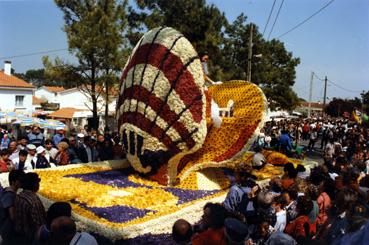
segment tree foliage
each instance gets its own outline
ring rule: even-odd
[[[247,24],[247,17],[243,14],[237,17],[233,23],[229,23],[222,13],[213,5],[206,4],[206,0],[175,0],[171,1],[159,0],[135,0],[139,10],[131,8],[129,16],[130,24],[136,32],[131,30],[132,37],[131,41],[136,43],[138,35],[137,31],[144,31],[159,26],[170,26],[177,29],[185,35],[192,43],[199,53],[208,53],[210,57],[209,65],[210,77],[214,80],[220,80],[225,81],[235,79],[246,80],[246,75],[248,56],[248,46],[250,34],[251,23]],[[260,58],[252,57],[252,77],[251,81],[259,85],[264,91],[269,102],[271,108],[293,109],[298,103],[298,98],[296,94],[292,89],[296,75],[295,70],[296,66],[300,63],[299,59],[293,57],[292,53],[287,51],[282,42],[276,40],[266,41],[259,32],[256,25],[252,23],[253,27],[253,42],[252,53],[257,55],[262,54]]]
[[[57,60],[48,67],[52,71],[48,71],[48,74],[66,75],[78,77],[79,85],[84,87],[84,90],[88,92],[91,98],[92,104],[93,119],[92,127],[98,128],[98,115],[97,102],[98,98],[97,87],[104,85],[108,89],[118,80],[117,76],[123,65],[123,59],[126,48],[125,40],[123,37],[127,27],[126,11],[127,7],[127,0],[118,1],[110,0],[85,0],[81,1],[61,0],[55,0],[56,5],[63,11],[65,24],[63,29],[67,35],[69,51],[76,56],[78,63],[74,65],[61,62]]]
[[[325,108],[325,112],[329,115],[333,117],[338,117],[343,116],[343,113],[347,112],[350,114],[356,108],[361,108],[362,104],[360,99],[356,97],[353,99],[347,99],[333,98]]]
[[[369,115],[369,90],[365,92],[364,90],[361,94],[362,100],[363,107],[362,105],[364,111]]]

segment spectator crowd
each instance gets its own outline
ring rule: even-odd
[[[253,159],[253,164],[240,163],[235,172],[235,182],[230,189],[223,203],[209,203],[204,206],[202,220],[197,224],[191,224],[182,219],[176,221],[173,226],[172,237],[176,244],[191,244],[195,245],[206,244],[246,244],[250,245],[271,244],[368,244],[369,234],[369,128],[347,120],[334,119],[328,120],[302,120],[268,122],[257,138],[254,145],[256,158]],[[265,164],[256,164],[264,161],[262,157],[261,149],[266,148],[282,152],[290,156],[296,156],[296,151],[302,142],[307,143],[306,152],[320,152],[322,160],[320,164],[311,170],[306,169],[303,165],[285,164],[283,176],[271,178],[268,186],[259,186],[255,176],[251,173],[253,169],[259,169]]]
[[[14,169],[19,170],[26,170],[55,167],[69,164],[82,163],[118,159],[124,158],[124,154],[122,146],[120,143],[118,134],[98,134],[94,131],[87,131],[66,137],[64,129],[57,130],[55,135],[51,138],[46,139],[41,127],[35,126],[27,129],[25,134],[15,140],[12,134],[3,128],[0,131],[0,172],[8,172]]]
[[[235,170],[235,179],[223,203],[208,203],[204,206],[202,218],[197,224],[191,224],[183,219],[177,220],[173,225],[170,244],[214,245],[243,244],[252,245],[267,244],[271,245],[284,244],[366,244],[369,237],[369,128],[349,121],[335,119],[333,120],[303,120],[268,122],[255,141],[257,160],[263,164],[251,164],[241,163]],[[10,171],[9,178],[10,187],[2,191],[0,206],[1,214],[0,231],[4,244],[75,244],[97,244],[95,238],[88,233],[77,232],[75,223],[71,218],[71,208],[68,203],[56,202],[46,211],[36,194],[41,180],[36,173],[23,173],[25,169],[43,168],[80,162],[89,162],[95,160],[106,160],[106,157],[116,156],[114,152],[115,140],[105,135],[97,135],[94,141],[91,135],[77,135],[66,140],[61,131],[48,141],[38,136],[39,128],[33,128],[27,138],[23,137],[16,141],[10,140],[6,148],[1,151],[1,171]],[[267,186],[259,186],[256,178],[251,170],[264,168],[261,148],[266,148],[280,151],[293,157],[300,142],[308,142],[306,151],[317,151],[320,147],[321,163],[313,169],[307,169],[302,165],[288,163],[283,166],[284,175],[271,178]],[[151,244],[147,240],[136,244]]]

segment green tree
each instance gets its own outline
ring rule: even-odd
[[[333,98],[325,108],[325,112],[329,115],[333,117],[338,117],[343,116],[343,112],[348,112],[350,115],[354,109],[357,108],[361,108],[362,104],[360,99],[356,97],[353,99],[349,99]]]
[[[199,54],[206,53],[210,56],[209,69],[212,77],[216,77],[220,74],[222,69],[218,60],[222,59],[221,48],[223,44],[223,36],[222,29],[224,29],[227,21],[224,15],[216,6],[207,4],[205,0],[173,0],[169,1],[163,0],[136,0],[137,8],[130,8],[129,23],[132,28],[130,32],[130,39],[133,44],[137,42],[140,32],[160,26],[167,26],[172,27],[183,33],[186,38],[192,43]]]
[[[369,90],[365,92],[364,90],[361,94],[361,95],[363,107],[363,109],[366,113],[367,114],[369,115]]]
[[[299,58],[294,58],[291,52],[286,51],[283,43],[277,40],[266,41],[259,32],[257,27],[254,23],[246,24],[247,17],[242,13],[232,24],[229,24],[225,30],[225,38],[224,43],[222,65],[227,72],[222,79],[239,79],[246,80],[246,74],[248,55],[248,47],[251,25],[253,25],[252,54],[259,56],[258,58],[254,56],[251,62],[252,69],[251,80],[253,83],[257,84],[262,88],[268,99],[269,105],[272,109],[278,108],[290,110],[297,106],[299,101],[297,95],[292,89],[296,77],[295,68],[300,62]]]
[[[92,103],[93,121],[91,126],[98,129],[98,112],[97,103],[99,95],[99,86],[105,86],[108,92],[110,85],[118,80],[116,79],[110,79],[115,77],[122,66],[122,58],[123,51],[126,47],[124,42],[123,35],[126,30],[127,26],[126,12],[127,8],[127,0],[118,1],[110,0],[85,0],[81,1],[59,0],[55,0],[56,5],[63,11],[65,23],[64,30],[67,34],[69,51],[77,57],[78,64],[74,65],[65,63],[59,64],[53,64],[48,68],[55,69],[54,74],[75,74],[84,90],[90,95]]]

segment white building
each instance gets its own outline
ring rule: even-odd
[[[58,93],[63,91],[66,90],[62,87],[54,86],[41,86],[43,87],[39,87],[35,92],[35,96],[40,99],[46,100],[49,103],[59,103],[57,97]]]
[[[72,89],[67,89],[57,92],[55,98],[54,103],[58,103],[60,109],[49,115],[50,117],[63,120],[69,121],[69,125],[72,127],[82,127],[88,123],[89,118],[92,118],[92,102],[91,97],[89,93],[80,88],[70,88]],[[115,116],[116,98],[116,93],[113,89],[109,97],[109,117],[110,115],[109,126],[111,127],[115,127],[115,121],[114,114]],[[105,110],[105,99],[103,94],[99,95],[97,92],[98,100],[97,107],[101,129],[105,127],[103,118]]]
[[[23,80],[16,77],[11,74],[11,62],[5,60],[4,71],[0,71],[0,111],[7,112],[12,111],[21,112],[25,114],[32,115],[32,100],[33,92],[35,88],[32,84],[28,83]]]

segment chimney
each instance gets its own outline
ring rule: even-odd
[[[5,61],[4,64],[4,72],[5,74],[10,76],[11,74],[11,61]]]

